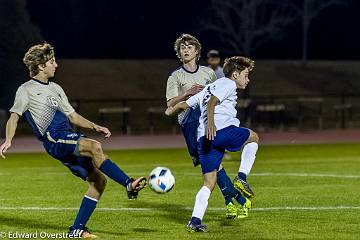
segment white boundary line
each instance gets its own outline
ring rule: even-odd
[[[354,179],[360,178],[360,175],[349,175],[331,174],[313,173],[273,173],[270,172],[266,173],[254,173],[250,175],[253,176],[282,176],[301,177],[323,177],[340,178],[356,178]]]
[[[360,210],[360,206],[338,206],[316,207],[293,207],[285,206],[283,207],[276,207],[258,208],[254,208],[250,211],[257,211],[261,212],[266,211],[318,211],[341,210]],[[13,211],[13,210],[17,211],[21,210],[32,211],[77,211],[79,208],[71,208],[49,207],[0,207],[0,211]],[[110,212],[115,211],[161,211],[164,209],[158,208],[127,208],[97,208],[96,211]],[[208,208],[208,210],[213,211],[224,211],[226,208]],[[176,209],[180,210],[193,210],[189,207],[182,207]]]
[[[320,177],[339,178],[347,178],[356,179],[360,178],[360,175],[345,175],[329,173],[297,173],[293,172],[287,173],[280,173],[268,172],[264,172],[262,173],[251,173],[250,176],[257,176],[255,177],[262,176],[280,176],[299,177]],[[175,174],[176,178],[176,175],[183,176],[181,175],[190,176],[201,176],[201,172],[199,171],[198,173],[192,172],[179,173]],[[146,175],[146,173],[142,172],[129,172],[129,175]]]
[[[359,179],[360,177],[360,175],[348,175],[334,174],[328,173],[330,174],[314,173],[277,173],[269,172],[266,172],[262,173],[251,173],[250,176],[258,177],[265,176],[280,176],[299,177],[322,177],[327,178],[325,177],[332,178],[342,178]],[[185,175],[194,176],[201,175],[201,173],[185,173],[183,174],[177,174],[180,175]]]
[[[251,173],[250,176],[259,177],[266,176],[278,176],[299,177],[310,177],[337,178],[356,179],[360,179],[360,175],[346,175],[327,173],[329,174],[317,173],[294,173],[296,172],[285,173],[264,172],[262,172],[264,173]],[[44,175],[66,175],[71,172],[64,171],[60,172],[47,172],[41,173]],[[183,176],[181,175],[190,176],[201,176],[201,172],[195,173],[196,172],[192,172],[185,173],[178,173],[174,175],[177,176],[175,175]],[[130,172],[127,174],[132,175],[147,175],[147,173],[143,172]],[[4,173],[0,172],[0,175],[11,175],[8,173]]]

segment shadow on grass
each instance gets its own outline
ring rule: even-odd
[[[140,233],[138,232],[144,233],[148,233],[159,232],[159,231],[155,229],[143,228],[130,228],[127,233],[123,232],[119,232],[107,231],[99,229],[94,229],[93,231],[95,234],[98,233],[110,235],[117,236],[123,236],[123,237],[130,234],[129,232]]]
[[[68,226],[66,226],[51,224],[47,223],[45,220],[40,222],[38,218],[36,221],[32,219],[26,219],[21,217],[13,216],[0,216],[0,220],[1,226],[7,226],[13,228],[12,231],[18,231],[22,229],[33,229],[33,231],[52,231],[60,233],[63,233],[68,231]],[[127,233],[123,233],[110,231],[106,231],[97,229],[89,229],[94,231],[91,232],[97,233],[101,233],[109,235],[118,236],[123,236],[128,235]],[[133,231],[136,232],[140,231],[145,232],[154,232],[154,230],[142,228],[134,228]]]
[[[61,232],[67,232],[68,229],[63,227],[59,225],[50,224],[46,222],[45,218],[43,222],[39,222],[38,219],[35,221],[31,219],[25,219],[20,217],[14,216],[8,217],[4,216],[0,216],[0,219],[1,225],[9,226],[10,227],[29,228],[36,230],[47,229],[55,230]]]
[[[224,218],[216,217],[216,218],[212,219],[217,221],[219,222],[219,226],[226,226],[224,227],[228,226],[230,227],[232,226],[236,226],[234,227],[240,226],[245,223],[243,219],[236,219],[238,218],[232,219],[227,219],[223,217]]]
[[[128,233],[116,232],[96,229],[90,229],[92,233],[93,232],[95,234],[103,234],[115,236],[124,237],[124,236],[128,235]]]
[[[133,228],[132,231],[137,232],[144,232],[142,233],[147,232],[158,232],[158,230],[151,229],[145,228]]]
[[[168,220],[172,222],[183,224],[187,223],[191,215],[191,210],[186,209],[184,205],[168,203],[164,203],[146,202],[142,201],[141,204],[141,208],[150,208],[155,210],[153,211],[159,211],[163,213],[161,214],[157,214],[157,218],[158,217]],[[138,206],[133,206],[136,207]]]

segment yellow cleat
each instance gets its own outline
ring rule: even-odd
[[[245,181],[237,177],[233,180],[233,184],[235,188],[236,189],[242,193],[246,198],[253,198],[254,196],[254,194],[250,187],[250,185]]]
[[[231,202],[226,206],[226,218],[229,219],[233,219],[237,217],[238,207]]]
[[[245,197],[246,201],[243,206],[239,205],[237,209],[238,210],[237,213],[237,218],[244,218],[248,217],[250,209],[252,208],[252,203],[247,197],[246,199]]]

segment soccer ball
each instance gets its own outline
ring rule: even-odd
[[[163,167],[155,167],[157,168],[153,169],[149,175],[148,179],[148,183],[150,187],[154,192],[159,193],[164,193],[168,192],[173,188],[175,183],[175,179],[171,172],[169,168]]]

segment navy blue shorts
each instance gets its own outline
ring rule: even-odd
[[[233,126],[229,126],[216,132],[216,138],[212,141],[208,140],[205,136],[199,139],[198,148],[199,159],[201,164],[203,174],[211,172],[218,169],[222,161],[224,154],[225,150],[232,152],[239,151],[248,139],[250,134],[250,130],[246,128],[239,127]]]
[[[60,160],[62,164],[69,168],[72,173],[86,181],[89,172],[93,170],[94,166],[91,158],[82,156],[78,153],[77,144],[81,137],[81,135],[77,133],[69,131],[57,131],[55,132],[47,132],[45,133],[43,145],[49,155],[50,155],[56,159]]]
[[[181,125],[181,129],[186,143],[189,154],[193,162],[193,165],[196,166],[200,164],[198,157],[197,150],[197,130],[199,126],[199,118],[201,114],[199,107],[195,109],[191,108],[189,110]]]

